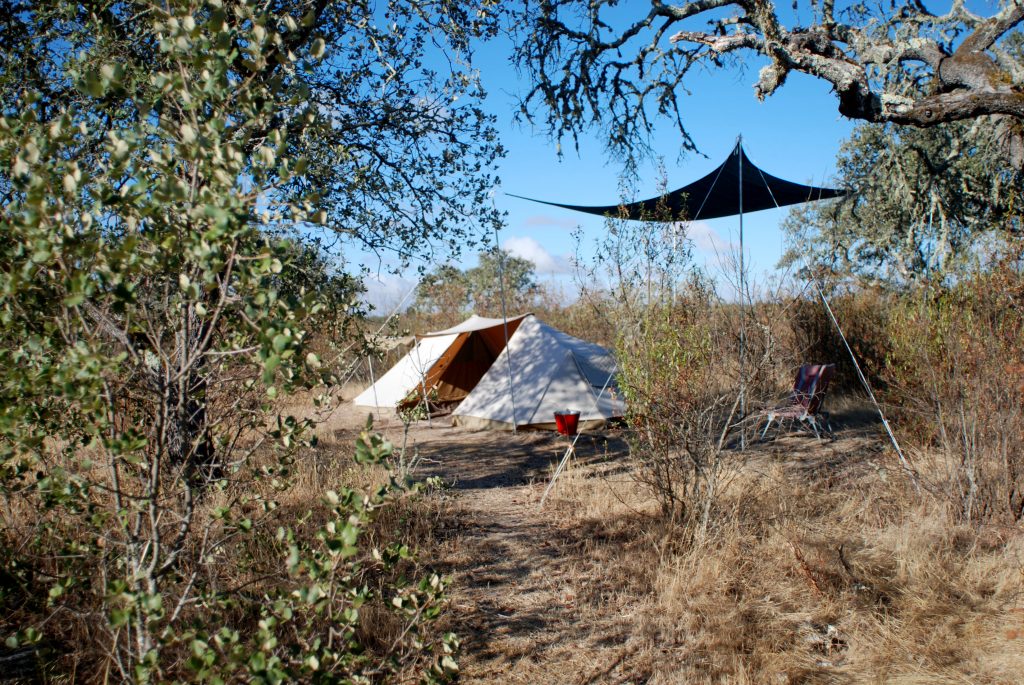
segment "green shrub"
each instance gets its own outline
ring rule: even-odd
[[[363,587],[374,565],[358,557],[358,533],[389,495],[340,494],[309,514],[280,504],[294,489],[297,455],[311,444],[310,429],[329,406],[332,364],[319,356],[360,317],[358,279],[334,272],[311,235],[390,248],[407,258],[432,239],[460,243],[496,213],[476,209],[490,188],[489,166],[500,153],[467,60],[452,61],[448,74],[431,69],[425,51],[455,47],[468,58],[468,40],[489,30],[487,8],[395,2],[385,23],[367,3],[252,3],[233,0],[15,3],[0,23],[0,195],[0,549],[0,618],[10,650],[25,642],[45,644],[95,680],[257,679],[378,677],[423,660],[411,655],[435,649],[436,637],[417,632],[438,606],[442,583],[403,584],[386,597],[413,627],[395,634],[393,649],[362,649],[354,611],[371,596]],[[297,390],[309,398],[296,418],[282,409],[283,398]],[[384,544],[378,567],[394,565]],[[385,447],[360,447],[368,460]]]

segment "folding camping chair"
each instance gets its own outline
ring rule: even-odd
[[[829,383],[835,372],[835,364],[819,365],[802,365],[797,374],[793,389],[788,399],[782,404],[761,413],[768,418],[760,437],[764,439],[772,423],[777,422],[780,429],[788,422],[792,425],[809,426],[820,441],[823,427],[830,436],[833,432],[829,420],[829,414],[822,409]]]

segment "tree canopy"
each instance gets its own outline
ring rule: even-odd
[[[885,124],[866,124],[858,127],[842,147],[837,160],[839,182],[852,192],[839,201],[807,205],[793,210],[783,226],[789,246],[783,264],[803,262],[826,268],[840,276],[854,276],[896,285],[927,279],[941,280],[983,263],[1003,242],[1019,238],[1024,197],[1021,172],[1007,165],[994,127],[986,118],[971,122],[956,122],[923,129]]]
[[[498,219],[484,201],[493,185],[492,165],[503,152],[490,118],[479,106],[484,94],[472,66],[471,39],[496,31],[495,18],[485,10],[454,3],[391,2],[382,14],[371,3],[318,0],[274,0],[256,22],[238,15],[240,4],[231,0],[161,4],[138,0],[34,3],[29,0],[2,0],[0,19],[0,95],[5,113],[11,114],[21,93],[31,93],[33,111],[40,122],[50,122],[71,110],[92,123],[79,137],[81,157],[100,148],[109,131],[143,122],[147,116],[170,118],[169,101],[137,96],[139,92],[175,88],[184,77],[216,78],[234,88],[263,83],[280,88],[280,100],[256,103],[268,110],[278,105],[301,109],[315,118],[302,137],[289,135],[274,143],[276,155],[301,153],[302,167],[274,189],[278,195],[293,194],[317,205],[311,216],[341,240],[409,258],[422,251],[425,241],[443,241],[451,250],[469,242]],[[190,17],[183,41],[207,35],[227,57],[223,72],[203,75],[200,55],[172,80],[153,84],[169,34],[181,17]],[[254,132],[246,143],[255,147],[273,133],[277,122],[271,120],[264,131]]]
[[[605,127],[612,150],[631,153],[643,150],[642,140],[657,116],[670,116],[683,134],[683,148],[692,148],[680,102],[689,73],[697,67],[722,67],[724,58],[755,53],[767,58],[753,89],[760,99],[774,94],[793,71],[809,74],[833,85],[840,113],[857,120],[926,126],[990,115],[1008,117],[1001,125],[1019,161],[1023,159],[1020,131],[1024,117],[1024,63],[1007,47],[1019,41],[1024,5],[1020,0],[1005,0],[987,17],[970,12],[963,0],[955,0],[946,14],[935,14],[918,1],[856,2],[839,9],[832,0],[793,3],[794,15],[784,14],[769,0],[694,0],[675,5],[651,0],[645,9],[597,0],[544,0],[524,4],[515,61],[529,73],[533,86],[522,101],[527,118],[543,120],[555,136],[574,135],[591,123]]]
[[[515,256],[504,250],[489,250],[479,253],[479,264],[463,271],[451,265],[440,265],[423,277],[417,291],[416,308],[423,313],[440,315],[441,319],[447,323],[453,323],[471,312],[485,316],[502,316],[502,286],[505,294],[506,313],[510,316],[528,311],[541,289],[536,280],[534,264],[528,260]]]
[[[334,369],[308,345],[319,330],[344,343],[345,323],[358,316],[359,280],[330,267],[329,251],[350,243],[408,258],[446,243],[465,244],[497,218],[484,201],[492,183],[491,166],[500,152],[470,60],[469,39],[494,29],[486,9],[472,3],[395,0],[386,6],[322,0],[119,0],[55,1],[0,0],[0,491],[8,505],[0,514],[0,558],[5,571],[0,623],[6,644],[72,641],[80,673],[108,673],[118,681],[352,681],[386,677],[408,663],[443,676],[442,637],[420,634],[444,588],[439,580],[406,583],[392,609],[404,627],[385,658],[374,664],[360,644],[358,607],[374,598],[355,540],[385,495],[328,492],[323,528],[277,507],[276,496],[292,487],[296,454],[312,446],[308,430],[329,399]],[[297,388],[308,391],[309,416],[290,416],[278,401]],[[365,462],[385,460],[392,446],[366,436],[358,454]],[[244,548],[272,542],[274,553],[254,556]],[[259,578],[255,593],[242,578]],[[389,564],[384,553],[370,567]]]

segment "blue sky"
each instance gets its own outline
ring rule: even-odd
[[[793,73],[785,85],[762,103],[755,98],[752,88],[762,61],[748,58],[745,69],[723,69],[697,74],[687,82],[691,95],[685,97],[683,115],[690,134],[705,157],[692,153],[679,158],[681,135],[666,121],[655,133],[655,145],[663,156],[669,188],[679,187],[708,173],[728,155],[740,134],[749,158],[768,173],[798,182],[827,185],[833,175],[838,148],[855,124],[838,115],[837,102],[827,83]],[[477,61],[488,95],[487,109],[495,115],[508,154],[499,167],[500,185],[493,198],[497,208],[507,213],[506,228],[500,233],[501,247],[535,262],[540,280],[553,281],[572,291],[570,256],[576,251],[572,233],[579,226],[583,236],[583,255],[587,255],[591,242],[604,231],[604,219],[510,197],[506,193],[582,205],[604,205],[618,202],[622,165],[608,157],[598,131],[587,132],[581,137],[578,154],[571,144],[563,144],[564,154],[559,158],[556,143],[540,132],[513,123],[517,96],[529,87],[507,62],[508,45],[496,41],[479,52]],[[787,208],[748,214],[744,220],[745,252],[751,276],[758,281],[771,277],[784,245],[779,225],[788,213]],[[738,240],[738,218],[724,218],[691,225],[696,260],[713,274],[719,269],[714,247],[723,252]],[[368,282],[368,300],[380,310],[391,310],[416,282],[414,268],[399,276],[384,276],[381,282]],[[652,163],[641,170],[636,200],[656,195],[660,172]],[[473,266],[475,257],[467,254],[460,265]]]

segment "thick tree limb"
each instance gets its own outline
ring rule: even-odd
[[[989,49],[1003,35],[1024,20],[1024,4],[1018,0],[1014,0],[1006,5],[1001,11],[992,17],[979,23],[972,34],[965,39],[957,49],[957,53],[979,53]]]
[[[901,35],[901,26],[919,27],[941,21],[923,12],[914,18],[893,18],[871,32],[847,25],[829,23],[789,32],[782,28],[776,13],[763,3],[738,1],[730,3],[746,13],[750,28],[738,33],[679,31],[670,38],[673,43],[695,43],[706,46],[716,56],[749,48],[772,58],[773,65],[763,70],[754,90],[760,99],[772,94],[784,81],[787,72],[795,70],[826,80],[834,86],[840,100],[839,112],[854,119],[926,126],[992,114],[1024,118],[1024,84],[1019,83],[1020,69],[1008,70],[1001,65],[1009,60],[1005,52],[997,56],[987,53],[999,38],[1024,21],[1024,0],[1012,0],[998,14],[986,19],[977,18],[956,4],[942,22],[957,21],[972,32],[954,49],[943,41],[923,35]],[[896,73],[910,63],[930,70],[928,87],[922,94],[908,95]],[[693,4],[682,7],[681,16],[693,16]],[[879,72],[879,76],[872,75],[872,67]]]
[[[810,2],[811,24],[787,27],[769,0],[696,0],[672,6],[656,0],[623,29],[620,17],[607,16],[609,4],[595,0],[544,0],[534,5],[527,3],[515,60],[529,71],[535,86],[523,101],[523,113],[533,121],[538,109],[544,110],[550,133],[575,135],[587,125],[599,123],[607,127],[611,147],[630,155],[645,148],[636,136],[650,130],[652,114],[671,114],[684,137],[684,147],[690,146],[679,105],[687,72],[696,64],[719,66],[724,56],[756,52],[771,60],[761,71],[754,88],[759,99],[773,94],[794,70],[829,82],[837,92],[839,112],[854,119],[926,126],[990,115],[1024,121],[1024,40],[1019,33],[1024,21],[1024,0],[1004,0],[999,10],[987,18],[969,12],[962,0],[954,0],[947,14],[935,15],[916,0],[897,0],[896,5],[868,9],[858,6],[837,12],[832,1]],[[694,23],[706,17],[706,28]]]

